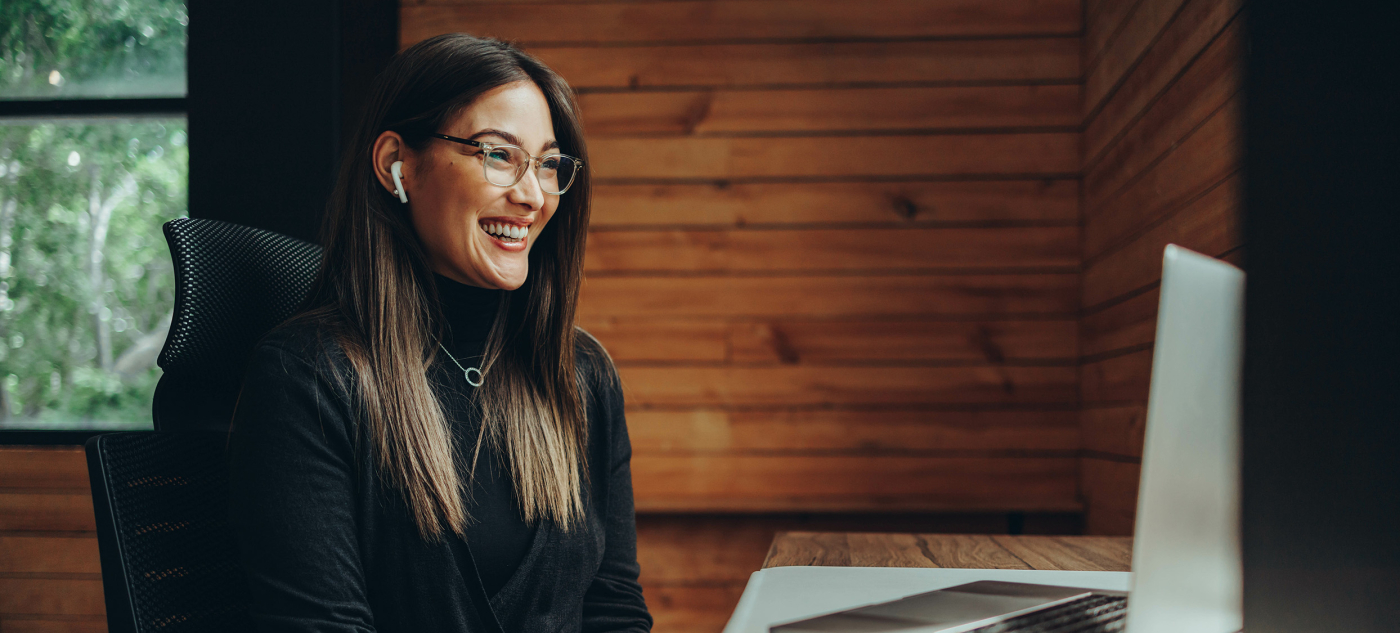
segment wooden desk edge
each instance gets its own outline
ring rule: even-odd
[[[775,534],[762,568],[786,566],[854,566],[1058,570],[1092,571],[1130,571],[1132,543],[1131,537],[952,534],[803,532],[793,531]]]

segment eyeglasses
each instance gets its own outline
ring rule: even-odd
[[[530,154],[519,146],[475,141],[434,133],[432,137],[472,146],[482,150],[478,155],[483,158],[483,167],[487,181],[497,186],[510,187],[519,182],[528,167],[534,165],[536,177],[543,191],[552,195],[560,195],[567,191],[578,174],[583,168],[583,161],[558,152],[537,157]]]

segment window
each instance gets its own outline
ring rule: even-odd
[[[154,364],[169,325],[173,303],[173,272],[160,225],[187,212],[187,130],[184,114],[187,11],[184,3],[165,0],[8,0],[0,6],[0,429],[46,430],[138,429],[151,427],[151,395],[161,372]]]

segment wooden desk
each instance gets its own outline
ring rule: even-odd
[[[762,567],[797,566],[858,566],[1102,571],[1130,571],[1132,539],[1128,537],[968,535],[945,534],[892,534],[813,532],[779,532],[774,539]]]

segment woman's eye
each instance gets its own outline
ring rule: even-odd
[[[501,149],[494,149],[486,152],[486,159],[493,164],[503,165],[507,165],[511,163],[511,156],[509,151]]]
[[[556,156],[554,157],[547,157],[541,161],[541,168],[544,169],[557,170],[560,163],[560,158]]]

